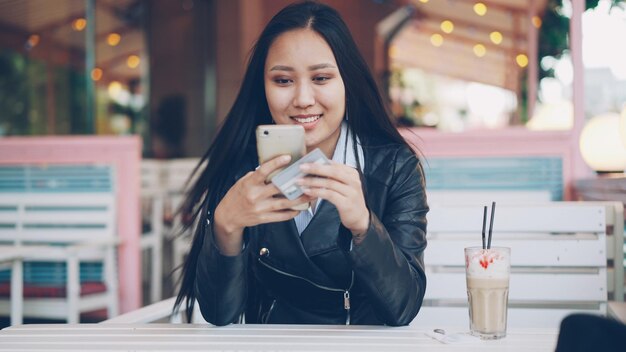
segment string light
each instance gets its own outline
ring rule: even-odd
[[[85,29],[87,22],[84,18],[78,18],[72,22],[72,28],[76,31],[81,31]]]
[[[91,72],[91,76],[92,80],[97,81],[98,81],[102,78],[103,74],[103,73],[102,69],[95,67]]]
[[[540,28],[542,24],[542,21],[540,17],[535,15],[535,16],[532,17],[531,20],[532,23],[535,28]]]
[[[501,44],[503,37],[501,33],[497,31],[495,31],[490,33],[490,39],[493,43],[497,45]]]
[[[127,66],[130,68],[134,68],[138,67],[140,63],[140,59],[139,56],[135,55],[130,55],[127,59]]]
[[[485,15],[487,11],[487,7],[484,3],[478,2],[473,7],[474,12],[478,15],[480,16],[484,16]]]
[[[435,33],[437,34],[433,34],[430,38],[431,44],[435,46],[436,47],[440,47],[443,43],[443,37],[439,34]]]
[[[474,54],[478,57],[482,57],[486,55],[486,49],[484,45],[480,44],[476,44],[475,46],[474,44],[473,50]]]
[[[110,33],[107,37],[107,41],[108,45],[112,46],[116,46],[120,43],[121,39],[121,36],[117,33]]]
[[[523,68],[527,66],[528,64],[528,57],[524,54],[518,54],[516,57],[516,62],[518,65],[519,66]]]
[[[443,32],[448,34],[452,32],[454,29],[454,25],[451,21],[447,20],[443,20],[445,21],[442,21],[440,27]]]

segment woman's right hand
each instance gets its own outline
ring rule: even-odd
[[[290,155],[283,155],[263,163],[257,170],[249,172],[232,186],[218,205],[214,213],[214,231],[217,246],[223,255],[232,256],[237,255],[241,252],[243,244],[243,231],[245,227],[266,223],[286,221],[295,217],[300,211],[289,209],[296,205],[311,201],[310,197],[304,196],[291,201],[283,197],[274,197],[282,193],[272,184],[266,184],[264,180],[275,170],[288,164],[290,160]]]

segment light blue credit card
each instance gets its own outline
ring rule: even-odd
[[[316,149],[307,154],[294,163],[277,174],[270,181],[282,192],[284,196],[290,200],[293,200],[299,197],[303,194],[301,187],[296,182],[297,180],[306,176],[307,175],[300,170],[300,165],[307,163],[326,164],[330,164],[329,160],[319,148]]]

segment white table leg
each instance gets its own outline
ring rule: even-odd
[[[23,267],[23,263],[21,258],[15,258],[12,265],[11,280],[11,326],[20,325],[23,323],[23,275],[22,271]]]

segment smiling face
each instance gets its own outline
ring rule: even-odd
[[[309,29],[299,29],[286,32],[280,35],[269,48],[264,71],[264,82],[267,102],[273,119],[277,124],[293,124],[302,125],[306,132],[305,136],[307,152],[318,147],[331,158],[340,133],[340,128],[345,112],[345,87],[331,48],[319,34]]]

